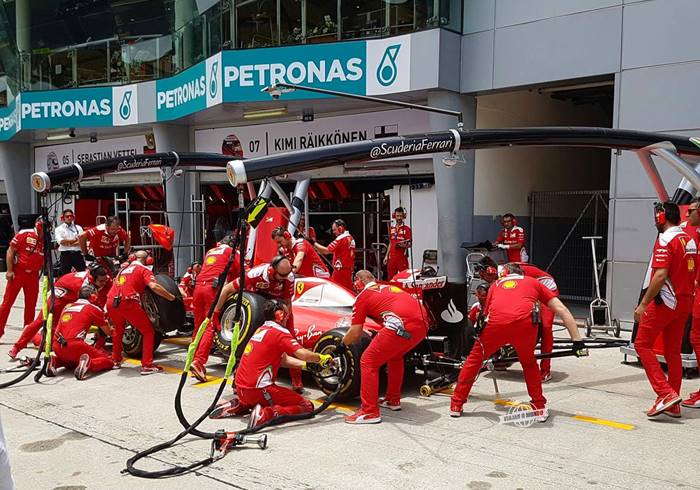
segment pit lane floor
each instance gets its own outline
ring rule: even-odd
[[[643,413],[654,401],[641,367],[620,365],[622,357],[617,349],[592,351],[588,359],[565,358],[553,360],[553,380],[544,386],[552,417],[546,423],[523,427],[498,423],[513,400],[528,400],[517,364],[498,376],[500,395],[495,395],[490,373],[482,374],[460,420],[448,417],[449,397],[443,394],[421,399],[416,392],[421,379],[406,380],[402,412],[383,412],[384,421],[381,425],[349,426],[341,419],[357,403],[339,404],[313,420],[269,429],[269,449],[243,448],[199,472],[174,479],[144,480],[120,474],[128,457],[141,450],[172,437],[181,430],[173,411],[173,400],[185,351],[181,346],[168,343],[161,346],[156,360],[169,368],[164,374],[143,377],[138,375],[138,361],[128,362],[122,370],[108,372],[79,383],[69,371],[36,384],[30,379],[0,393],[0,412],[10,454],[13,474],[19,489],[251,488],[309,489],[314,488],[460,488],[483,490],[505,488],[697,488],[697,464],[700,458],[696,437],[700,430],[700,410],[683,409],[683,419],[664,417],[649,421]],[[209,453],[209,442],[186,438],[186,442],[142,462],[140,468],[154,469],[202,459]],[[197,385],[190,382],[184,396],[184,408],[191,420],[202,412],[215,394],[217,382]],[[22,310],[15,308],[0,346],[0,367],[10,367],[6,353],[19,334]],[[205,421],[206,430],[242,428],[246,420]],[[700,379],[685,381],[683,393],[700,388]],[[319,390],[307,389],[307,395],[314,400],[321,397]],[[223,366],[219,365],[210,370],[214,376],[222,376]]]

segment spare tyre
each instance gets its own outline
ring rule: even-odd
[[[239,339],[236,351],[236,359],[239,360],[242,355],[248,341],[253,334],[264,322],[264,306],[266,299],[259,295],[245,291],[244,290],[242,299],[241,320],[238,338]],[[214,338],[215,349],[226,357],[230,355],[231,340],[233,333],[235,309],[237,293],[228,299],[224,305],[220,318],[221,330],[217,332]]]
[[[171,302],[147,289],[142,296],[142,305],[144,310],[148,316],[156,332],[162,334],[182,328],[186,322],[186,313],[182,296],[176,282],[169,276],[165,274],[159,274],[154,277],[159,285],[175,296],[175,300]]]
[[[333,393],[336,389],[340,382],[342,387],[337,399],[340,400],[347,400],[355,397],[359,394],[361,383],[360,360],[362,354],[371,342],[371,338],[367,333],[363,331],[361,338],[349,346],[340,365],[345,367],[345,372],[338,376],[321,378],[318,374],[314,373],[313,376],[314,381],[319,388],[327,394]],[[337,345],[339,345],[348,329],[347,327],[342,327],[331,330],[325,333],[317,342],[313,350],[318,353],[331,354]]]

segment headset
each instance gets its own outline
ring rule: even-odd
[[[655,202],[653,205],[654,207],[655,223],[660,226],[666,225],[667,219],[665,209],[663,203],[659,202]]]
[[[353,287],[354,291],[358,294],[365,288],[365,285],[363,281],[357,277],[356,273],[353,279]]]
[[[292,236],[290,232],[286,230],[283,226],[279,226],[272,230],[272,234],[273,238],[278,236],[282,236],[285,240],[291,240]]]
[[[275,299],[271,299],[266,303],[265,307],[266,313],[272,310],[274,317],[274,321],[280,325],[284,326],[288,317],[288,309],[285,303]]]
[[[346,231],[346,223],[341,219],[337,219],[333,221],[333,223],[336,227],[340,235]]]

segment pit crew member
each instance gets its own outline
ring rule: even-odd
[[[192,297],[194,293],[194,290],[196,282],[196,278],[202,268],[202,266],[198,261],[194,261],[188,268],[178,284],[178,288],[179,288],[183,297]]]
[[[578,355],[582,355],[585,347],[573,317],[570,312],[548,287],[534,278],[525,276],[520,266],[510,263],[503,266],[502,277],[490,286],[485,307],[486,326],[474,345],[460,373],[451,402],[450,414],[454,417],[461,417],[463,405],[467,400],[471,388],[483,365],[484,360],[488,358],[504,345],[509,344],[514,347],[521,363],[528,392],[531,398],[530,406],[536,411],[537,420],[543,422],[547,419],[546,400],[542,392],[542,384],[534,354],[537,338],[538,312],[540,305],[546,305],[560,315],[573,342],[573,351]]]
[[[123,255],[127,255],[131,247],[131,241],[130,234],[122,228],[120,219],[116,216],[109,216],[104,224],[89,228],[82,233],[78,237],[80,249],[86,260],[93,261],[98,257],[116,256],[118,247],[120,242],[124,243]]]
[[[383,265],[387,266],[387,279],[391,280],[397,273],[409,268],[408,257],[408,251],[411,246],[412,240],[412,232],[410,227],[404,223],[406,212],[403,207],[399,207],[394,210],[393,216],[395,223],[390,226],[389,233],[389,246],[383,260]]]
[[[286,367],[292,369],[306,369],[308,363],[316,363],[322,368],[329,366],[331,362],[331,355],[315,353],[302,347],[288,328],[289,309],[284,302],[276,300],[267,300],[264,307],[265,323],[257,329],[246,346],[235,375],[235,394],[233,399],[219,406],[210,416],[214,418],[221,418],[242,415],[252,411],[248,427],[251,428],[264,423],[277,416],[310,413],[314,408],[311,402],[294,391],[276,384],[277,373],[280,367]]]
[[[86,271],[69,273],[62,276],[55,282],[53,290],[54,298],[53,313],[54,325],[57,323],[65,306],[78,300],[81,288],[90,285],[96,286],[96,293],[94,299],[94,303],[99,303],[99,297],[97,291],[101,291],[107,285],[109,278],[105,270],[99,267]],[[25,326],[20,336],[8,353],[11,359],[15,359],[20,351],[25,348],[30,340],[37,335],[43,324],[44,319],[43,312],[41,309],[36,318],[30,323]],[[104,306],[104,300],[98,307]],[[48,297],[49,305],[51,300]]]
[[[283,256],[277,256],[269,263],[263,263],[247,271],[245,281],[245,290],[251,292],[259,294],[269,299],[277,299],[285,303],[289,311],[289,331],[293,333],[293,319],[291,307],[291,303],[294,293],[294,276],[291,270],[292,266],[289,260]],[[193,376],[202,381],[207,381],[205,365],[208,359],[213,341],[214,332],[221,329],[220,316],[224,305],[231,295],[240,290],[239,276],[224,286],[212,316],[212,321],[198,347],[191,367]],[[299,389],[300,380],[293,380],[294,388]]]
[[[428,314],[422,304],[410,294],[395,286],[377,284],[372,273],[366,270],[360,270],[355,275],[355,287],[358,292],[352,311],[351,325],[334,355],[340,355],[353,343],[360,338],[366,317],[370,317],[382,326],[360,358],[361,375],[361,407],[357,412],[344,418],[346,423],[355,424],[381,423],[380,406],[395,411],[401,409],[400,400],[404,369],[404,355],[415,347],[426,337],[428,328],[427,323]],[[385,363],[387,365],[388,377],[385,398],[378,399],[379,385],[379,370]]]
[[[296,276],[311,277],[329,278],[330,275],[322,260],[309,241],[303,238],[294,238],[284,227],[280,226],[272,230],[272,238],[283,252],[285,256],[289,257],[292,264],[292,271]]]
[[[62,224],[56,227],[54,233],[55,239],[59,246],[60,260],[60,275],[64,275],[68,273],[73,269],[79,272],[85,270],[86,265],[80,249],[78,237],[83,231],[82,227],[74,223],[75,215],[71,209],[64,209],[61,216]]]
[[[483,283],[476,286],[475,294],[477,301],[474,302],[470,308],[468,314],[468,319],[471,321],[475,328],[478,326],[483,317],[482,313],[485,305],[488,292],[488,285]],[[477,328],[477,332],[481,329]]]
[[[526,239],[524,229],[517,225],[517,221],[515,217],[512,213],[507,213],[503,215],[501,223],[503,227],[496,240],[497,247],[501,249],[506,250],[508,262],[528,262],[529,258],[525,246]]]
[[[158,284],[152,271],[145,265],[148,258],[147,252],[141,250],[134,254],[135,260],[117,274],[107,297],[107,312],[114,326],[112,361],[115,368],[121,367],[122,357],[123,334],[127,323],[140,332],[143,338],[142,343],[142,361],[141,374],[146,375],[163,371],[161,367],[153,364],[154,328],[144,310],[141,303],[141,296],[147,288],[168,301],[175,301],[175,296]]]
[[[55,375],[57,368],[64,367],[74,369],[74,376],[79,380],[84,380],[89,372],[98,372],[112,369],[113,363],[108,353],[92,346],[84,341],[92,325],[97,326],[108,336],[113,336],[112,328],[108,324],[103,309],[95,305],[97,290],[93,285],[82,286],[79,292],[79,299],[66,305],[60,316],[53,341],[53,350],[55,354],[51,358],[49,369],[49,375]]]
[[[332,231],[336,238],[327,247],[315,242],[313,247],[320,253],[326,255],[333,254],[332,262],[333,269],[330,280],[352,291],[353,285],[352,275],[354,268],[355,246],[355,241],[348,231],[345,222],[341,219],[336,219],[332,224]]]
[[[552,352],[554,343],[553,330],[553,324],[556,313],[546,306],[542,306],[540,310],[541,329],[540,336],[540,353],[547,354]],[[519,262],[517,264],[522,270],[525,276],[531,277],[539,281],[554,293],[556,297],[559,297],[559,291],[555,280],[552,275],[531,264]],[[498,277],[498,267],[496,263],[492,258],[485,256],[480,261],[480,277],[489,283],[494,282]],[[547,382],[551,380],[551,359],[542,359],[540,363],[540,373],[542,382]]]
[[[7,283],[2,304],[0,306],[0,337],[3,336],[9,313],[21,289],[24,295],[24,325],[31,323],[34,317],[39,287],[39,276],[44,263],[43,224],[42,220],[37,218],[34,229],[22,229],[11,239],[6,255],[6,262],[7,270],[6,275]]]
[[[697,247],[695,241],[680,228],[680,211],[676,204],[669,202],[654,204],[655,224],[659,234],[656,240],[651,263],[652,275],[645,294],[634,312],[635,321],[639,322],[634,344],[638,357],[644,368],[650,383],[658,397],[647,413],[647,417],[654,417],[665,412],[674,417],[680,417],[680,404],[682,400],[679,394],[681,388],[682,374],[681,348],[685,325],[693,305],[694,282],[696,274]],[[663,335],[664,354],[669,376],[665,375],[652,347],[659,335]]]
[[[696,276],[695,285],[695,296],[692,311],[692,325],[690,335],[690,341],[696,355],[696,359],[700,359],[700,281],[700,277]],[[700,227],[700,213],[698,209],[700,206],[700,199],[694,198],[691,202],[686,212],[687,216],[687,223],[696,227]],[[700,390],[688,394],[688,398],[682,401],[681,406],[689,408],[700,408]],[[697,244],[700,238],[700,228],[694,238]],[[697,268],[699,276],[700,274],[700,268]]]

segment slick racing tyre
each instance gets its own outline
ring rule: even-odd
[[[338,396],[338,400],[345,400],[353,398],[359,394],[361,381],[360,374],[360,358],[365,349],[369,346],[371,339],[367,333],[363,332],[359,341],[354,343],[348,347],[341,365],[346,371],[339,376],[335,376],[322,378],[316,373],[312,374],[315,384],[327,394],[333,393],[338,385],[338,383],[342,383],[342,388]],[[330,354],[341,341],[348,329],[346,328],[336,328],[325,333],[317,342],[313,350],[318,353]]]
[[[266,299],[261,296],[253,293],[243,292],[241,316],[241,324],[238,337],[240,339],[236,352],[236,359],[240,360],[242,354],[248,341],[253,334],[264,322],[263,310]],[[220,319],[221,329],[214,337],[214,343],[215,349],[226,357],[230,355],[231,340],[233,333],[236,300],[237,294],[228,299],[222,310]]]
[[[170,276],[163,274],[158,274],[155,277],[159,285],[175,296],[175,300],[171,302],[155,294],[149,289],[143,294],[142,305],[144,310],[150,319],[156,333],[164,334],[184,327],[186,320],[186,313],[182,296],[177,284]]]

